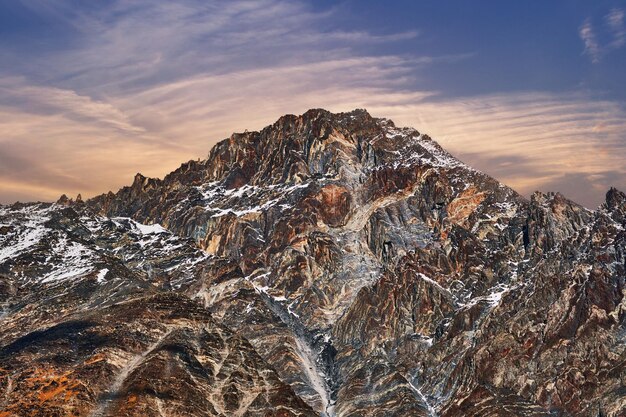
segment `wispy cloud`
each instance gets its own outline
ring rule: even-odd
[[[225,2],[217,1],[189,0],[165,2],[143,0],[133,1],[113,1],[110,7],[92,9],[77,15],[71,7],[59,14],[59,7],[47,7],[38,0],[27,0],[33,10],[63,20],[79,34],[80,44],[74,48],[61,48],[53,54],[35,58],[27,64],[30,68],[39,61],[47,68],[46,79],[95,94],[102,90],[115,93],[204,73],[216,74],[286,64],[298,64],[363,55],[359,50],[365,46],[413,39],[419,35],[417,31],[407,31],[392,33],[340,30],[329,24],[334,10],[315,11],[303,1],[268,0],[252,1],[237,0]]]
[[[588,55],[592,61],[592,62],[597,63],[600,61],[601,53],[601,49],[599,45],[592,25],[589,19],[583,23],[579,29],[579,35],[584,45],[584,53]]]
[[[613,39],[610,46],[615,49],[620,48],[626,44],[626,27],[624,24],[624,11],[617,8],[613,8],[605,18],[607,24],[611,30]]]
[[[123,131],[138,133],[144,131],[141,127],[133,125],[124,113],[109,103],[103,101],[95,100],[90,97],[78,94],[74,91],[52,87],[28,85],[24,79],[19,77],[10,77],[8,78],[0,78],[0,105],[9,106],[19,103],[23,107],[34,113],[61,113],[68,118],[80,120],[84,120],[110,126]]]
[[[626,43],[626,27],[624,23],[624,10],[617,8],[613,8],[604,18],[606,30],[605,38],[609,38],[602,43],[598,39],[598,35],[595,28],[592,23],[590,18],[585,20],[579,29],[579,34],[584,46],[584,54],[588,55],[593,63],[599,63],[604,55],[608,54],[610,51],[622,48]]]

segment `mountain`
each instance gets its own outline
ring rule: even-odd
[[[88,200],[63,198],[54,204],[40,203],[0,206],[0,393],[0,416],[626,416],[626,194],[609,189],[605,203],[593,212],[557,194],[534,193],[530,200],[452,157],[428,136],[359,110],[336,114],[317,109],[299,116],[287,115],[259,132],[238,133],[214,146],[206,160],[188,162],[161,180],[136,175],[132,185]]]

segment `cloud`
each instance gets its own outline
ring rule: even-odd
[[[579,29],[579,36],[583,42],[584,48],[583,53],[589,56],[593,63],[599,63],[602,57],[612,51],[622,48],[626,43],[626,27],[624,23],[624,10],[617,8],[613,8],[604,18],[608,32],[605,36],[611,39],[604,42],[600,42],[590,19],[585,20]]]
[[[612,32],[613,40],[610,45],[611,48],[616,49],[620,48],[626,44],[626,27],[624,24],[624,11],[618,8],[614,8],[606,15],[605,19],[607,24]]]
[[[160,140],[141,135],[133,131],[120,130],[117,126],[89,119],[77,120],[62,111],[49,111],[45,113],[33,113],[18,109],[0,106],[0,201],[7,202],[19,200],[56,200],[61,193],[94,195],[125,183],[139,168],[152,175],[162,175],[164,171],[173,169],[181,162],[192,157],[193,153],[183,147],[173,146]]]
[[[12,77],[10,78],[0,78],[0,105],[9,106],[19,103],[23,108],[27,108],[31,112],[47,113],[52,112],[63,113],[66,117],[81,120],[86,119],[124,131],[135,133],[142,132],[142,128],[134,125],[129,121],[127,116],[109,103],[92,99],[91,97],[80,95],[74,91],[51,87],[28,85],[23,78]]]
[[[594,63],[599,63],[601,54],[601,49],[596,38],[593,27],[589,19],[582,24],[582,25],[579,29],[579,35],[584,45],[584,53],[587,54]]]
[[[334,9],[315,11],[305,1],[267,0],[253,1],[235,0],[226,2],[197,0],[184,0],[173,2],[139,0],[131,2],[118,0],[105,7],[84,8],[80,14],[66,1],[57,1],[54,8],[38,0],[27,0],[33,11],[47,18],[60,20],[77,32],[78,45],[71,47],[60,46],[53,54],[34,56],[26,65],[30,68],[38,62],[46,67],[45,79],[54,81],[65,87],[96,95],[104,90],[109,94],[127,91],[202,73],[219,74],[281,64],[294,64],[363,55],[360,50],[368,46],[409,40],[419,36],[417,31],[379,33],[372,31],[339,29],[332,24]]]

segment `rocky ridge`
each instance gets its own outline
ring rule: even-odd
[[[611,188],[603,205],[592,212],[557,194],[534,194],[530,200],[452,157],[427,136],[359,110],[338,114],[313,109],[301,116],[285,116],[261,131],[236,134],[216,145],[204,161],[190,161],[161,180],[136,175],[132,186],[85,201],[62,199],[56,204],[0,206],[0,301],[3,305],[0,356],[0,415],[169,415],[478,416],[543,415],[622,416],[626,407],[625,251],[626,195]]]

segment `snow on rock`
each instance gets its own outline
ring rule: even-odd
[[[275,184],[261,187],[247,184],[237,188],[231,189],[227,189],[218,182],[210,182],[196,188],[202,196],[203,204],[207,211],[215,213],[210,217],[217,218],[230,214],[240,217],[250,214],[256,214],[267,210],[272,207],[278,207],[283,211],[290,208],[289,204],[284,204],[287,197],[292,193],[298,190],[308,188],[313,182],[298,184]]]
[[[135,225],[140,232],[145,235],[150,234],[168,233],[167,232],[167,230],[160,225],[159,224],[147,225],[135,222]]]
[[[504,294],[515,288],[510,285],[500,283],[489,290],[488,290],[486,295],[472,298],[467,301],[458,305],[462,308],[468,308],[473,306],[481,302],[485,302],[492,308],[497,306],[500,302]]]
[[[120,217],[108,218],[75,211],[71,208],[56,204],[33,204],[20,207],[3,207],[0,211],[0,264],[9,263],[7,267],[22,283],[52,284],[67,280],[81,278],[99,269],[96,282],[102,284],[106,282],[104,278],[111,267],[103,267],[116,257],[127,266],[147,275],[147,279],[152,279],[154,271],[159,270],[161,275],[171,275],[171,286],[178,287],[182,286],[210,256],[199,249],[191,240],[174,235],[158,224],[143,224],[129,218]]]
[[[100,283],[104,283],[105,281],[105,277],[109,271],[109,269],[105,268],[101,270],[100,270],[96,278],[97,282]]]
[[[46,283],[63,280],[69,278],[81,276],[93,271],[94,265],[95,251],[80,243],[68,241],[67,237],[62,237],[52,249],[53,257],[60,260],[54,262],[54,269],[49,273],[45,274],[41,280],[42,283]]]
[[[6,261],[32,249],[42,241],[50,230],[43,224],[49,220],[49,209],[36,206],[27,206],[21,209],[11,211],[6,208],[0,213],[0,228],[4,228],[5,232],[0,234],[0,263]]]

